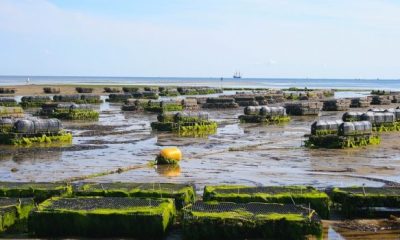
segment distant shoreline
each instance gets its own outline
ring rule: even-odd
[[[272,79],[240,78],[242,79],[222,78],[163,78],[159,77],[155,78],[144,78],[136,77],[132,78],[116,77],[53,77],[49,76],[39,77],[29,77],[21,76],[0,76],[0,87],[11,86],[15,87],[19,86],[23,88],[27,83],[42,86],[81,86],[98,87],[113,86],[117,87],[126,86],[168,86],[173,87],[182,86],[191,87],[189,86],[205,87],[203,86],[222,88],[247,88],[251,89],[258,88],[281,89],[294,87],[301,88],[306,87],[310,89],[336,89],[356,91],[363,91],[375,89],[378,90],[385,90],[400,91],[400,81],[392,80],[374,80],[330,79]]]
[[[75,87],[88,87],[93,88],[93,94],[110,94],[104,92],[104,87],[112,87],[121,88],[125,86],[134,87],[153,87],[156,85],[131,85],[109,84],[100,84],[96,85],[80,84],[28,84],[24,85],[16,85],[0,86],[0,88],[12,88],[16,90],[16,93],[12,95],[55,95],[53,94],[45,94],[42,89],[46,87],[55,88],[60,88],[60,94],[77,94]],[[340,92],[364,92],[374,90],[372,89],[335,89],[335,91]],[[237,88],[227,87],[229,88],[224,88],[225,90],[229,89],[231,91],[248,91],[252,89],[256,89],[258,88]],[[156,86],[165,87],[178,87],[171,85],[164,85],[160,84]],[[283,89],[281,88],[259,88],[257,90],[275,89]],[[0,96],[6,96],[6,94],[0,94]],[[316,87],[315,90],[319,90]]]

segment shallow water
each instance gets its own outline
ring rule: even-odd
[[[286,185],[295,184],[309,184],[318,187],[345,186],[355,185],[380,186],[386,181],[399,181],[398,171],[400,164],[398,156],[397,133],[384,134],[382,144],[365,148],[341,150],[311,150],[303,147],[304,137],[309,131],[311,123],[317,119],[316,117],[293,117],[289,124],[269,126],[256,124],[239,124],[237,117],[242,113],[242,109],[218,111],[210,110],[210,117],[220,123],[217,134],[204,138],[182,138],[172,134],[151,132],[150,122],[156,121],[156,114],[144,114],[124,113],[120,111],[120,104],[103,103],[99,107],[101,113],[99,123],[64,122],[65,127],[74,134],[73,147],[60,147],[27,149],[23,150],[3,146],[0,155],[0,180],[9,181],[55,181],[139,164],[141,169],[90,179],[90,181],[194,182],[200,191],[206,184]],[[179,146],[184,154],[184,159],[180,164],[180,169],[163,169],[147,166],[153,160],[160,149],[165,146]],[[342,112],[323,112],[319,119],[330,119],[341,118]]]

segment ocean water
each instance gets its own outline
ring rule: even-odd
[[[105,77],[55,76],[0,76],[0,85],[4,86],[11,85],[25,85],[29,77],[29,84],[77,84],[100,85],[156,85],[195,86],[229,87],[256,88],[286,88],[290,87],[309,88],[318,88],[351,89],[368,90],[372,89],[393,90],[400,91],[400,80],[391,80],[387,79],[383,80],[375,79],[299,79],[292,78],[290,79],[279,78],[245,78],[239,79],[225,78],[221,80],[220,78],[193,78],[171,77]]]

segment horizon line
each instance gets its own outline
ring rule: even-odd
[[[363,78],[347,77],[343,78],[309,77],[242,77],[238,79],[231,77],[217,77],[213,76],[207,77],[201,77],[173,76],[116,76],[102,75],[104,76],[94,75],[20,75],[0,74],[0,77],[71,77],[94,78],[98,77],[105,78],[160,78],[171,78],[182,79],[186,78],[191,79],[214,79],[218,80],[222,78],[223,79],[233,79],[237,80],[244,79],[268,79],[272,80],[273,79],[277,80],[281,79],[283,80],[288,79],[293,80],[291,79],[308,80],[400,80],[400,78]]]

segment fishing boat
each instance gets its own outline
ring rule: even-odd
[[[240,79],[242,77],[240,71],[236,71],[233,76],[233,78],[238,79]]]

